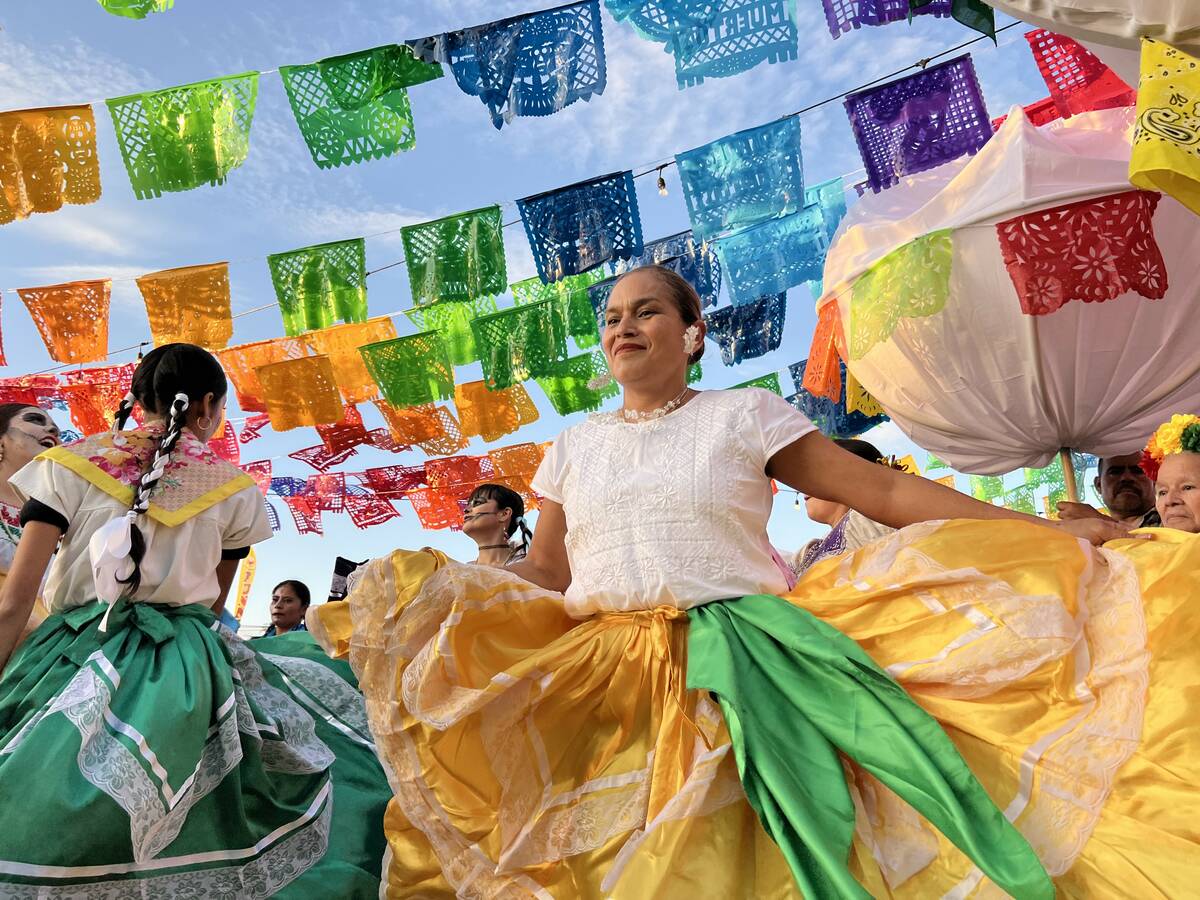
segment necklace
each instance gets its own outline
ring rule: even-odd
[[[512,549],[512,545],[508,543],[503,544],[489,545],[482,545],[478,548],[482,550],[497,549]]]
[[[690,389],[686,384],[684,389],[674,398],[662,406],[648,412],[644,412],[636,410],[628,410],[623,407],[618,411],[625,422],[642,422],[654,420],[663,417],[681,405],[684,397]]]

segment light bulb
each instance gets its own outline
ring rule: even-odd
[[[668,196],[668,191],[666,182],[663,173],[664,166],[658,169],[657,186],[658,191],[661,196]]]

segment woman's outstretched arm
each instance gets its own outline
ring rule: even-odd
[[[999,519],[1018,520],[1060,529],[1097,544],[1128,536],[1128,528],[1111,520],[1083,519],[1070,522],[1054,522],[978,501],[966,495],[927,479],[902,473],[885,466],[874,464],[844,450],[814,431],[778,451],[768,462],[767,475],[803,493],[844,504],[879,523],[898,528],[924,521],[948,519]]]
[[[562,505],[545,499],[541,505],[534,537],[526,558],[505,568],[530,582],[551,591],[564,592],[571,583],[571,573],[565,545],[566,521]]]
[[[44,575],[62,534],[59,527],[40,521],[31,521],[25,525],[11,566],[0,593],[0,671],[4,668],[22,635],[33,609]]]

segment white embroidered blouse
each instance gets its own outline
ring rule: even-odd
[[[756,388],[701,392],[683,406],[654,421],[628,424],[611,414],[597,414],[563,432],[550,448],[533,481],[534,491],[563,506],[567,527],[566,544],[573,580],[565,595],[567,612],[578,618],[605,611],[628,611],[667,606],[685,609],[711,601],[759,593],[783,593],[788,587],[772,557],[766,529],[772,506],[772,487],[765,468],[772,455],[815,429],[807,419],[776,394]]]
[[[141,566],[142,584],[134,600],[172,605],[196,603],[211,607],[220,595],[216,572],[224,551],[245,548],[272,537],[261,492],[250,478],[220,459],[189,432],[185,431],[155,497],[163,501],[181,494],[184,501],[198,496],[197,501],[174,511],[176,523],[169,526],[147,514],[137,521],[147,543]],[[111,446],[111,436],[99,435],[69,447],[59,447],[42,454],[12,476],[10,483],[22,497],[36,499],[62,516],[70,524],[45,580],[43,600],[51,615],[95,600],[96,588],[88,550],[89,540],[98,528],[129,510],[129,498],[113,496],[139,476],[145,464],[145,451],[157,445],[158,431],[144,428],[124,433],[128,446],[144,452],[127,452]]]

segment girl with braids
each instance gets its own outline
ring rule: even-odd
[[[0,598],[0,664],[10,656],[56,546],[43,597],[50,616],[25,641],[0,679],[0,797],[23,804],[0,832],[0,894],[34,897],[217,896],[375,897],[383,848],[382,819],[389,791],[365,725],[365,710],[347,666],[325,659],[314,645],[267,643],[256,652],[216,621],[237,567],[252,545],[272,536],[261,493],[249,477],[205,446],[222,422],[227,380],[214,357],[197,346],[170,343],[149,353],[134,373],[132,389],[115,416],[114,429],[66,447],[49,447],[10,480],[21,500],[23,532]],[[144,426],[124,431],[135,403],[144,411]]]
[[[515,490],[499,484],[481,484],[471,493],[464,516],[463,531],[477,543],[479,552],[476,564],[503,568],[525,558],[532,535],[524,518],[524,500]],[[521,535],[520,544],[514,545],[512,539],[519,529]]]

